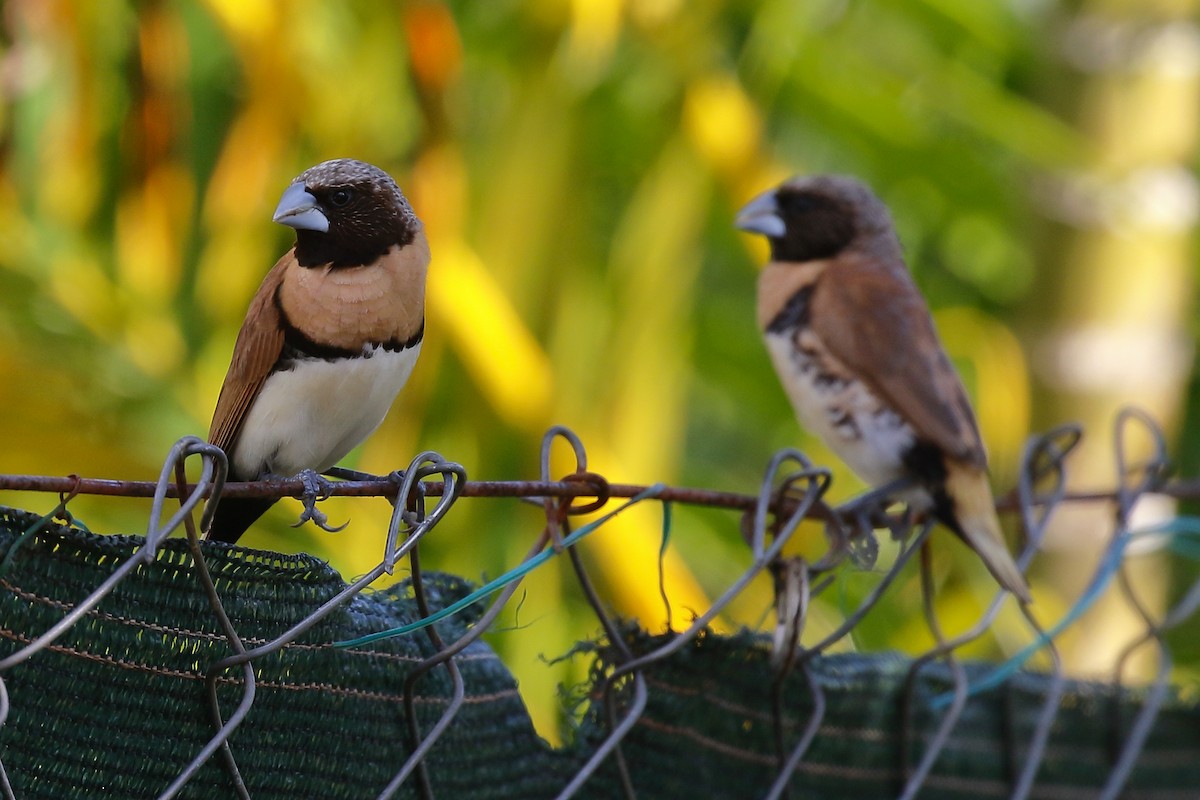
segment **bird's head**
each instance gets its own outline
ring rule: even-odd
[[[352,159],[337,159],[321,163],[303,172],[284,191],[273,217],[275,221],[297,230],[296,256],[302,266],[311,267],[329,264],[335,267],[354,267],[372,263],[394,246],[410,244],[420,230],[421,224],[397,184],[387,173],[372,165]]]
[[[757,196],[743,207],[736,218],[735,225],[742,230],[763,234],[770,241],[772,258],[776,261],[801,262],[834,257],[858,243],[883,235],[892,236],[892,224],[886,206],[864,183],[853,178],[837,175],[820,175],[795,178]]]

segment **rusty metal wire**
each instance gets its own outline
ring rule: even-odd
[[[1040,650],[1051,665],[1042,704],[1007,791],[1014,800],[1032,797],[1067,680],[1054,639],[1071,620],[1045,629],[1029,607],[1019,606],[1033,643],[989,677],[971,679],[957,654],[991,629],[1008,597],[999,589],[974,626],[947,638],[937,615],[927,521],[916,525],[904,515],[885,521],[900,547],[892,565],[832,632],[807,645],[802,642],[811,602],[834,584],[834,571],[874,564],[878,548],[874,526],[864,523],[863,505],[833,510],[823,501],[831,475],[797,450],[784,450],[770,459],[756,495],[677,487],[616,484],[589,470],[584,444],[571,430],[556,425],[541,443],[541,473],[537,481],[468,482],[464,468],[431,452],[420,453],[403,471],[387,477],[361,476],[334,484],[334,496],[387,496],[394,507],[379,564],[273,640],[248,649],[224,610],[198,542],[192,514],[203,500],[217,496],[299,496],[304,489],[298,480],[226,484],[226,455],[195,437],[182,438],[170,451],[156,483],[0,474],[0,489],[60,492],[60,503],[49,516],[64,516],[70,499],[80,494],[153,497],[144,545],[54,625],[0,661],[0,727],[8,718],[10,703],[4,677],[9,670],[34,658],[92,611],[138,565],[152,560],[165,537],[182,528],[188,539],[197,577],[229,646],[230,655],[208,666],[204,674],[213,734],[158,797],[177,798],[207,761],[218,754],[235,795],[250,798],[230,737],[255,709],[256,662],[285,648],[406,559],[419,612],[431,620],[423,586],[420,545],[462,497],[529,498],[541,504],[546,523],[521,563],[500,581],[486,611],[459,637],[446,643],[431,624],[415,632],[426,637],[434,654],[415,666],[403,684],[409,755],[376,797],[392,798],[409,782],[422,798],[435,797],[425,758],[459,712],[465,697],[458,655],[491,628],[529,570],[555,555],[567,557],[579,588],[608,642],[607,668],[594,689],[608,733],[557,793],[561,800],[581,794],[602,769],[611,769],[625,798],[640,796],[622,746],[646,711],[649,678],[657,667],[694,642],[760,574],[773,576],[776,598],[771,660],[776,772],[765,798],[782,798],[822,730],[827,698],[812,670],[813,659],[830,651],[884,598],[896,577],[919,555],[924,616],[937,645],[911,662],[908,668],[900,734],[905,751],[918,745],[908,739],[919,675],[936,662],[950,677],[951,691],[922,708],[941,714],[934,737],[920,742],[920,758],[902,757],[905,770],[896,797],[918,798],[947,742],[953,737],[968,700]],[[1070,425],[1033,438],[1025,449],[1017,486],[999,505],[1018,512],[1024,544],[1017,563],[1024,571],[1037,553],[1054,512],[1068,502],[1112,502],[1115,533],[1096,580],[1076,606],[1079,614],[1111,579],[1144,622],[1144,634],[1128,646],[1114,667],[1113,682],[1119,686],[1128,658],[1144,647],[1154,648],[1158,671],[1133,721],[1113,720],[1118,739],[1100,798],[1117,798],[1129,779],[1169,689],[1172,660],[1165,633],[1193,617],[1200,606],[1200,581],[1188,588],[1166,613],[1154,612],[1128,574],[1123,557],[1130,539],[1140,533],[1129,529],[1132,508],[1146,493],[1200,499],[1200,481],[1166,482],[1168,460],[1162,433],[1144,413],[1123,411],[1115,423],[1116,489],[1111,492],[1068,493],[1065,465],[1082,432]],[[647,651],[633,650],[575,546],[583,535],[593,535],[600,522],[572,531],[570,517],[597,511],[614,498],[703,505],[743,512],[742,528],[750,552],[747,567],[687,628]],[[438,721],[425,731],[418,723],[414,700],[417,684],[434,670],[444,670],[453,691]],[[823,521],[828,548],[816,561],[786,554],[785,548],[805,518]],[[798,671],[809,695],[811,713],[789,743],[784,685]],[[241,675],[242,698],[227,717],[218,699],[217,684],[231,670]],[[571,448],[576,468],[557,481],[550,474],[550,453],[557,441]],[[1132,465],[1128,442],[1138,429],[1154,443],[1149,459]],[[191,457],[201,459],[200,479],[185,483],[184,466]],[[16,798],[8,775],[0,762],[0,797]],[[179,509],[167,515],[166,499],[179,498]]]

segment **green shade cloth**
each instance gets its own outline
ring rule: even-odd
[[[19,798],[152,797],[163,791],[212,736],[203,678],[207,666],[232,653],[192,569],[185,540],[167,540],[153,563],[136,569],[114,592],[51,647],[4,674],[13,710],[0,733],[0,755]],[[417,613],[408,583],[359,595],[282,652],[256,661],[257,695],[250,715],[231,738],[234,754],[253,798],[361,798],[376,796],[402,766],[409,752],[403,700],[405,675],[434,650],[424,632],[345,651],[327,644],[411,622]],[[556,761],[535,733],[511,675],[485,645],[475,643],[457,659],[465,681],[466,703],[428,758],[433,787],[439,797],[490,798],[551,796],[567,777],[547,771]],[[24,545],[0,582],[0,643],[4,656],[51,626],[140,547],[142,537],[93,535],[55,525]],[[322,561],[303,555],[286,556],[204,543],[204,554],[225,608],[248,648],[282,634],[346,586],[338,574]],[[429,731],[447,706],[453,684],[443,666],[420,679],[416,708],[422,731]],[[234,797],[219,756],[213,758],[185,789],[183,797]],[[470,589],[462,580],[433,575],[424,583],[433,609],[455,601]],[[38,518],[21,512],[0,509],[0,553],[7,553],[17,535]],[[230,670],[219,694],[226,717],[235,709],[242,695],[241,670]],[[458,618],[437,627],[446,642],[458,637],[470,619]],[[416,796],[408,786],[396,796]]]
[[[622,744],[639,797],[670,798],[693,797],[720,798],[763,797],[778,773],[770,669],[761,636],[744,635],[729,637],[706,635],[648,673],[649,701],[641,720]],[[935,664],[923,669],[916,683],[906,738],[902,711],[910,659],[894,654],[852,655],[814,658],[811,671],[827,705],[819,731],[792,778],[792,798],[827,800],[899,797],[903,786],[904,764],[915,767],[939,727],[944,711],[929,711],[929,701],[954,687],[947,667]],[[1045,674],[1019,673],[996,690],[972,698],[917,796],[921,800],[1009,798],[1052,681]],[[1105,684],[1068,681],[1031,797],[1049,800],[1092,800],[1111,772],[1115,755],[1140,706],[1141,692],[1115,692]],[[1200,709],[1173,696],[1161,711],[1121,800],[1180,800],[1200,798]],[[813,710],[813,695],[803,675],[792,674],[782,694],[784,737],[788,751],[797,744]],[[627,633],[634,653],[667,640]],[[991,665],[967,665],[968,680],[982,678]],[[610,786],[617,786],[615,770],[604,771]],[[623,797],[615,788],[605,797]]]
[[[18,798],[153,797],[165,788],[211,737],[203,678],[206,667],[231,652],[194,574],[185,542],[174,538],[51,647],[4,673],[12,710],[0,733],[0,754]],[[233,751],[253,798],[370,798],[386,787],[409,753],[403,700],[404,676],[434,649],[423,632],[346,650],[327,644],[411,622],[417,617],[409,583],[359,595],[280,653],[257,660],[258,694],[249,716],[232,738]],[[621,747],[640,798],[742,798],[762,796],[777,773],[771,678],[763,637],[703,635],[647,672],[648,708]],[[916,763],[941,719],[924,702],[949,687],[944,667],[926,669],[917,682],[915,712],[905,737],[900,713],[908,660],[885,654],[816,658],[810,667],[827,705],[819,734],[792,779],[794,798],[883,798],[897,795],[906,738],[908,763]],[[438,798],[552,798],[579,768],[606,730],[592,704],[571,747],[553,751],[535,734],[512,677],[487,646],[476,642],[458,657],[468,700],[426,758],[433,790]],[[53,522],[21,545],[0,580],[0,656],[10,654],[55,623],[143,544],[140,536],[97,536]],[[1022,672],[995,691],[972,700],[920,795],[921,799],[1007,797],[1014,768],[1020,763],[1050,680]],[[205,544],[205,556],[231,619],[248,647],[284,632],[346,586],[338,574],[317,559]],[[1111,769],[1114,747],[1138,710],[1139,695],[1096,684],[1069,682],[1033,798],[1092,798]],[[1124,798],[1195,798],[1200,784],[1200,710],[1172,695],[1158,717]],[[812,694],[802,673],[789,677],[782,695],[784,742],[793,746],[812,712]],[[417,683],[416,711],[423,732],[431,730],[453,691],[446,669],[440,666]],[[233,797],[230,779],[215,756],[187,786],[184,798]],[[471,590],[460,578],[430,574],[424,582],[432,609],[442,608]],[[19,535],[39,517],[0,507],[0,558],[10,553]],[[611,758],[587,784],[582,797],[623,797]],[[218,692],[227,716],[242,697],[240,671],[232,670]],[[477,609],[437,625],[445,642],[456,638],[477,617]],[[628,644],[640,653],[668,641],[627,627]],[[396,796],[417,797],[416,780],[411,778]],[[601,668],[611,653],[601,648]]]

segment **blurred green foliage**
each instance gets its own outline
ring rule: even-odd
[[[837,472],[837,499],[862,488],[825,450],[799,432],[752,324],[755,268],[765,259],[761,244],[733,232],[731,216],[748,197],[793,172],[840,171],[867,178],[892,207],[911,265],[976,400],[998,487],[1008,487],[1030,425],[1031,383],[1016,314],[1031,293],[1039,254],[1028,188],[1034,177],[1086,162],[1093,144],[1038,99],[1040,82],[1053,67],[1051,31],[1066,12],[1055,3],[929,0],[700,0],[592,0],[363,2],[234,0],[81,3],[6,0],[0,71],[0,275],[4,471],[149,479],[177,436],[204,433],[242,314],[261,277],[289,245],[291,232],[269,221],[277,196],[296,173],[325,158],[353,155],[394,173],[427,225],[433,250],[426,345],[416,372],[381,431],[349,461],[377,473],[403,467],[419,449],[436,449],[480,479],[536,478],[539,436],[550,423],[566,423],[589,445],[591,468],[621,482],[666,482],[754,492],[770,452],[797,443]],[[584,663],[543,664],[594,628],[563,565],[554,564],[529,579],[524,601],[490,639],[517,673],[543,731],[553,729],[556,682],[577,678]],[[423,564],[474,578],[495,575],[519,559],[541,530],[538,510],[509,501],[464,501],[423,547]],[[665,575],[677,622],[724,589],[747,560],[734,518],[723,512],[677,509]],[[664,620],[657,582],[660,513],[647,505],[592,537],[584,549],[616,607],[654,627]],[[376,564],[388,510],[384,500],[329,501],[330,519],[354,522],[339,536],[288,527],[298,508],[285,501],[244,542],[251,547],[317,552],[349,576]],[[928,642],[912,582],[857,629],[860,647],[918,649]],[[945,546],[938,567],[950,629],[984,602],[988,578],[957,544]],[[145,502],[79,498],[71,508],[97,531],[144,529]],[[849,573],[837,595],[813,609],[814,635],[875,578]],[[771,602],[765,580],[740,600],[726,626],[761,623]],[[36,510],[53,506],[47,497],[9,494],[2,501]],[[997,629],[1001,641],[1019,627],[1006,616]],[[1061,601],[1048,590],[1040,603],[1051,614]]]

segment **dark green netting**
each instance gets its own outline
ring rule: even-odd
[[[777,773],[770,667],[760,637],[747,634],[733,637],[706,635],[648,674],[649,701],[641,720],[625,741],[624,749],[639,797],[693,797],[698,786],[708,798],[763,797]],[[902,706],[910,660],[896,654],[830,656],[813,661],[813,679],[823,692],[826,708],[818,734],[791,783],[804,799],[897,798],[903,786],[904,744]],[[1021,673],[994,691],[971,700],[918,797],[936,800],[1009,797],[1051,681],[1041,674]],[[1064,800],[1094,798],[1112,770],[1114,756],[1139,707],[1140,693],[1114,693],[1108,685],[1069,681],[1031,797]],[[1200,798],[1200,708],[1173,697],[1157,716],[1156,725],[1127,787],[1123,800],[1179,800]],[[916,689],[916,711],[908,728],[907,764],[916,766],[937,729],[943,712],[928,711],[927,701],[952,688],[949,671],[938,664],[923,670]],[[813,695],[802,675],[793,675],[783,695],[784,738],[789,748],[797,743],[813,709]],[[627,643],[635,653],[666,641],[632,632]],[[970,664],[967,674],[976,679],[990,667]],[[604,772],[610,786],[616,787],[614,771]],[[604,796],[621,797],[615,790]]]
[[[0,754],[19,798],[152,797],[164,789],[211,737],[202,678],[205,667],[230,653],[191,569],[184,541],[170,540],[153,563],[137,570],[52,647],[4,674],[13,709],[0,734]],[[252,711],[231,742],[253,797],[374,798],[408,755],[402,697],[405,675],[433,650],[423,633],[341,651],[326,644],[412,621],[415,611],[409,587],[362,594],[282,653],[256,661],[259,691]],[[771,675],[761,637],[705,635],[646,673],[650,691],[647,710],[622,747],[640,798],[762,796],[776,774]],[[572,748],[552,751],[535,735],[512,678],[487,647],[476,643],[459,658],[468,701],[427,758],[434,791],[438,798],[550,798],[567,783],[606,728],[590,711]],[[903,740],[900,710],[907,660],[885,655],[816,658],[811,667],[827,703],[820,733],[793,778],[794,798],[894,798],[899,786]],[[0,581],[0,656],[9,654],[56,622],[141,544],[141,537],[102,537],[54,524],[21,546]],[[996,691],[972,700],[922,792],[921,798],[1005,797],[1028,741],[1048,680],[1022,673]],[[206,545],[205,555],[235,627],[250,646],[278,635],[345,586],[339,575],[317,559]],[[1091,798],[1109,773],[1116,746],[1138,708],[1139,696],[1096,684],[1070,683],[1033,798]],[[1200,710],[1174,697],[1162,709],[1124,797],[1162,799],[1200,797]],[[783,693],[785,740],[793,745],[813,706],[804,676],[795,674]],[[418,716],[428,732],[446,705],[451,681],[440,668],[418,683]],[[233,797],[227,776],[214,758],[185,789],[185,798]],[[917,762],[942,717],[928,710],[918,712],[908,730],[909,763]],[[37,516],[0,508],[0,560]],[[434,575],[426,581],[434,609],[468,592],[465,581]],[[610,762],[587,785],[584,797],[620,797],[619,783]],[[926,669],[917,688],[918,704],[948,687],[944,669]],[[232,671],[220,694],[227,714],[237,705],[242,686]],[[643,652],[665,641],[630,629],[629,646]],[[438,626],[445,639],[455,638],[474,617],[461,617]],[[416,796],[410,784],[398,796]]]
[[[202,678],[207,666],[231,652],[192,571],[185,541],[166,541],[154,563],[139,569],[51,648],[5,674],[13,711],[0,733],[0,754],[19,798],[153,797],[163,790],[211,737]],[[402,696],[406,672],[434,651],[424,633],[347,651],[325,644],[413,621],[415,608],[406,584],[358,596],[281,653],[256,661],[257,695],[251,714],[231,739],[237,761],[254,798],[373,798],[389,781],[408,755]],[[495,798],[548,796],[565,780],[563,769],[535,734],[511,675],[485,645],[470,646],[458,660],[465,681],[467,702],[428,758],[435,789],[443,797]],[[97,536],[55,525],[24,545],[0,582],[0,645],[4,656],[49,627],[73,604],[83,599],[144,541],[140,537]],[[208,565],[231,620],[249,648],[286,631],[345,586],[338,573],[317,559],[206,545]],[[444,667],[423,677],[416,706],[423,731],[429,731],[447,705],[452,685]],[[185,797],[231,797],[230,780],[214,758],[186,789]],[[432,607],[439,608],[467,593],[464,582],[437,575],[426,582]],[[0,512],[0,553],[8,553],[16,536],[37,517],[5,509]],[[235,670],[219,693],[227,715],[241,699],[240,673]],[[447,642],[461,634],[467,618],[438,626]]]

